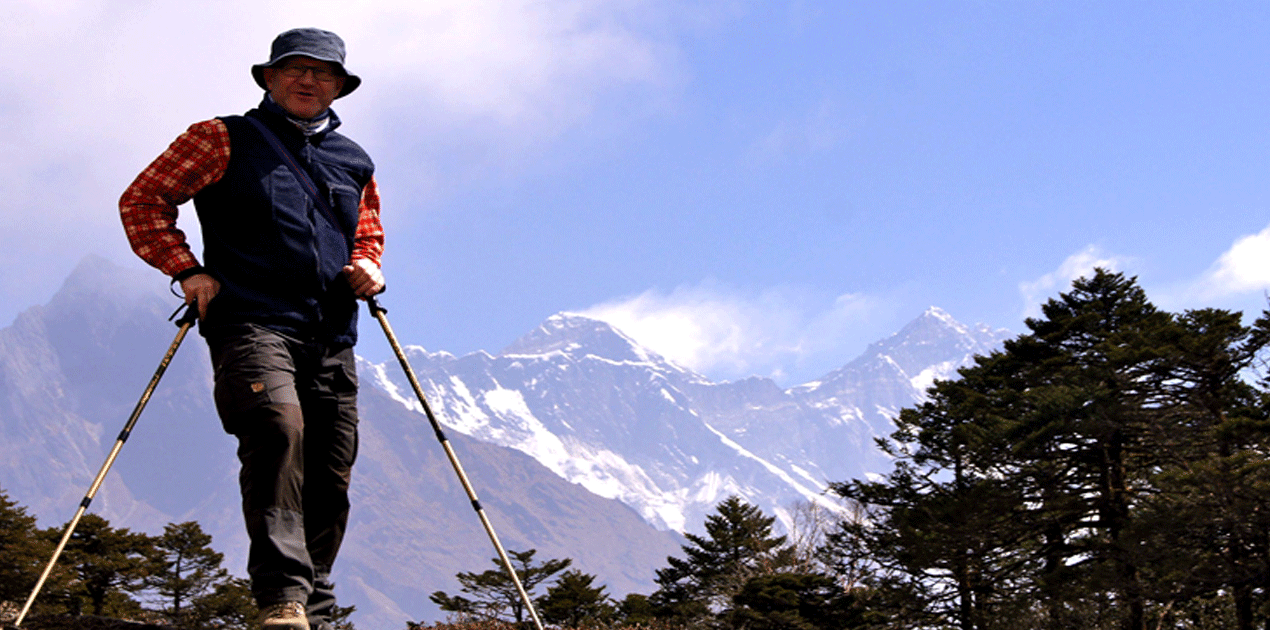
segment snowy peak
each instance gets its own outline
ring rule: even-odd
[[[932,307],[891,336],[873,344],[859,357],[820,380],[790,390],[803,402],[847,422],[852,418],[864,420],[876,435],[885,435],[894,429],[890,421],[904,407],[920,403],[935,381],[956,378],[958,369],[971,363],[975,356],[991,353],[1008,335],[1008,331],[992,329],[984,325],[968,327],[958,322],[942,309]]]
[[[936,307],[931,307],[892,336],[870,345],[868,349],[856,362],[875,362],[884,358],[906,374],[913,377],[933,367],[951,362],[962,364],[975,354],[986,354],[996,347],[1008,335],[1007,331],[991,329],[985,326],[970,328],[952,318],[947,312]]]
[[[511,344],[501,352],[501,356],[525,355],[540,356],[558,353],[572,357],[597,356],[616,361],[647,363],[665,363],[664,359],[641,346],[612,326],[602,321],[575,314],[559,313],[548,318],[537,328]]]

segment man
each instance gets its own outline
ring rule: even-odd
[[[349,479],[357,448],[356,372],[352,348],[356,340],[357,299],[375,295],[385,287],[380,265],[383,237],[372,161],[358,145],[335,131],[341,122],[329,105],[356,89],[362,80],[346,71],[344,42],[332,32],[305,27],[285,32],[273,41],[269,61],[252,67],[253,78],[267,92],[261,104],[245,114],[195,123],[137,177],[120,199],[121,218],[135,253],[179,283],[186,303],[199,310],[199,328],[210,347],[215,376],[214,399],[225,430],[238,439],[244,516],[250,541],[248,568],[263,627],[271,629],[329,629],[335,599],[330,574],[347,525]],[[205,247],[201,265],[176,225],[177,207],[192,198],[199,218]]]

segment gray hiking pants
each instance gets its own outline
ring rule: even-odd
[[[357,379],[353,349],[301,341],[263,327],[249,324],[219,329],[208,339],[215,375],[214,399],[225,430],[237,438],[243,510],[250,543],[248,566],[254,596],[261,607],[288,601],[305,602],[314,628],[327,627],[335,602],[330,573],[345,532],[349,511],[348,493],[351,471],[357,452]]]

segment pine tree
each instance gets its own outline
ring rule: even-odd
[[[243,630],[254,628],[258,610],[251,592],[249,579],[241,578],[230,578],[215,584],[211,591],[193,600],[186,615],[182,619],[188,627],[200,630]]]
[[[804,572],[794,572],[755,576],[733,598],[733,607],[722,616],[725,627],[749,630],[842,630],[867,627],[871,623],[884,620],[860,606],[853,595],[840,589],[832,578],[824,574]]]
[[[455,575],[462,586],[461,591],[472,596],[450,595],[442,591],[435,591],[429,598],[444,611],[485,619],[511,621],[521,625],[526,619],[527,611],[518,591],[497,557],[491,561],[498,567],[481,573],[463,572]],[[525,591],[532,599],[535,589],[571,565],[572,559],[552,559],[536,565],[533,560],[536,550],[531,549],[523,552],[509,550],[508,555],[518,578]]]
[[[649,626],[656,617],[655,612],[647,595],[636,593],[630,593],[616,604],[616,616],[620,624],[626,626]]]
[[[1097,271],[1092,278],[1075,281],[1073,290],[1044,305],[1045,320],[1028,320],[1033,332],[1010,349],[1033,369],[1033,383],[1043,384],[1039,392],[1029,392],[1030,413],[1021,417],[1022,454],[1032,462],[1058,464],[1035,468],[1044,472],[1034,490],[1045,499],[1047,513],[1062,532],[1044,541],[1049,567],[1048,583],[1060,577],[1068,584],[1082,583],[1089,592],[1107,593],[1116,603],[1121,626],[1127,630],[1144,629],[1146,594],[1137,557],[1133,505],[1143,499],[1148,475],[1162,464],[1163,445],[1156,439],[1170,420],[1171,402],[1166,385],[1170,377],[1172,342],[1179,332],[1171,316],[1153,307],[1135,282],[1121,275]],[[1052,490],[1055,480],[1063,483],[1063,496],[1056,496]],[[1050,615],[1058,616],[1070,606],[1056,605]],[[1048,598],[1056,603],[1068,598],[1061,594]]]
[[[155,544],[159,554],[160,568],[147,579],[147,585],[159,595],[163,602],[162,611],[175,624],[184,627],[192,627],[208,620],[195,618],[196,613],[207,613],[208,609],[195,606],[200,598],[215,594],[218,586],[231,581],[228,572],[220,566],[224,555],[211,549],[212,537],[204,532],[198,522],[190,521],[182,523],[166,525],[163,534],[156,539]]]
[[[332,630],[356,630],[354,625],[350,619],[351,615],[356,611],[356,606],[342,606],[336,605],[332,611],[331,618],[331,622]]]
[[[113,529],[107,520],[90,512],[82,517],[67,543],[63,555],[63,562],[72,567],[74,577],[68,589],[60,595],[71,614],[109,615],[119,617],[134,615],[141,610],[140,604],[128,595],[143,589],[147,575],[154,570],[154,540],[145,534],[134,533],[125,528]],[[64,528],[43,532],[47,540],[60,539]],[[50,597],[57,598],[55,591],[50,591]]]
[[[1175,361],[1178,378],[1169,381],[1176,419],[1167,435],[1172,462],[1151,480],[1157,491],[1143,506],[1138,538],[1143,541],[1141,555],[1148,561],[1155,599],[1172,603],[1193,600],[1216,603],[1228,598],[1231,621],[1221,625],[1239,630],[1252,630],[1259,617],[1265,621],[1265,583],[1270,574],[1270,539],[1270,474],[1265,455],[1270,452],[1270,420],[1265,397],[1244,377],[1270,343],[1270,313],[1264,315],[1251,327],[1242,326],[1240,314],[1211,309],[1186,312],[1178,321],[1185,334],[1179,336]]]
[[[562,628],[583,628],[603,625],[612,620],[617,610],[606,593],[603,585],[596,587],[592,586],[596,577],[576,570],[567,570],[561,574],[555,584],[548,588],[545,596],[536,603],[544,621]]]
[[[754,576],[768,574],[797,563],[794,554],[785,546],[785,537],[773,535],[772,526],[776,518],[764,515],[760,509],[746,503],[737,496],[730,496],[718,505],[715,513],[707,517],[705,524],[706,535],[684,534],[690,544],[681,546],[686,558],[668,557],[668,567],[657,571],[658,590],[650,596],[650,601],[659,616],[689,622],[699,621],[730,608],[732,597]]]
[[[1239,628],[1249,628],[1264,596],[1270,506],[1266,398],[1242,377],[1270,341],[1270,321],[1245,329],[1235,314],[1209,310],[1173,315],[1154,308],[1133,279],[1099,270],[1043,307],[1044,318],[1028,320],[1030,331],[960,372],[960,380],[936,383],[926,403],[900,413],[896,432],[884,446],[897,459],[894,471],[884,481],[835,484],[838,493],[865,506],[866,517],[843,525],[829,540],[840,551],[874,563],[870,585],[892,614],[892,627],[951,626],[966,629],[1029,627],[1140,630],[1178,615],[1210,615],[1223,598],[1233,601]]]
[[[52,549],[37,536],[36,517],[27,514],[26,508],[11,500],[4,491],[0,488],[0,601],[23,601],[29,594],[42,569],[41,562],[46,562]]]
[[[871,604],[886,610],[897,627],[920,627],[953,618],[962,629],[986,627],[986,621],[1009,608],[1017,608],[1010,616],[1020,622],[1028,606],[1012,602],[1009,594],[1018,589],[1019,575],[1013,571],[1026,562],[1015,545],[1020,523],[1017,499],[1001,481],[985,471],[975,451],[996,429],[990,420],[975,426],[953,420],[977,403],[940,383],[928,404],[901,413],[896,440],[910,440],[902,446],[887,445],[898,459],[895,470],[884,482],[858,482],[835,485],[836,490],[867,508],[859,518],[841,522],[840,529],[829,536],[825,555],[836,553],[840,570],[858,573],[865,566],[872,577],[863,583],[872,592],[888,595]],[[919,426],[921,420],[930,420],[930,424]]]

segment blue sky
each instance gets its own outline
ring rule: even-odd
[[[292,26],[330,27],[348,40],[350,68],[365,80],[358,92],[335,103],[346,131],[375,157],[385,204],[389,316],[403,342],[459,354],[498,350],[560,310],[600,315],[676,361],[720,380],[759,374],[792,386],[838,367],[934,305],[963,322],[1024,331],[1023,318],[1096,264],[1135,274],[1157,304],[1170,310],[1214,306],[1258,313],[1270,288],[1269,4],[1258,2],[922,2],[555,0],[113,2],[18,0],[0,7],[8,28],[0,49],[10,61],[0,70],[0,253],[0,325],[49,298],[72,267],[89,252],[134,267],[114,206],[130,179],[191,122],[251,108],[261,97],[247,69],[266,58],[271,37]],[[377,361],[390,357],[369,317],[359,352]]]

